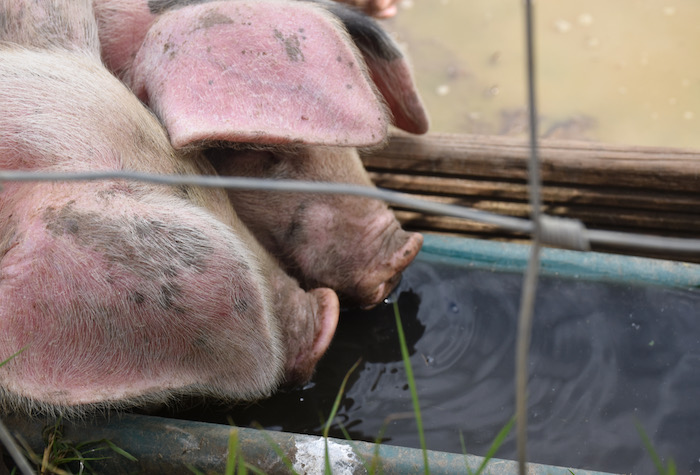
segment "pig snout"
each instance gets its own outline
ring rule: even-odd
[[[317,363],[329,347],[337,326],[339,315],[339,301],[335,292],[327,288],[312,289],[307,293],[310,302],[311,310],[308,314],[312,320],[309,324],[313,326],[313,331],[298,333],[299,327],[295,326],[288,326],[284,328],[285,339],[288,343],[287,353],[288,357],[285,367],[285,382],[289,384],[298,384],[307,382],[311,377]],[[298,348],[298,342],[306,335],[313,335],[313,341],[305,348]]]
[[[379,251],[379,262],[365,274],[357,284],[354,293],[357,297],[358,301],[362,303],[364,307],[371,307],[383,301],[394,289],[400,281],[402,272],[413,260],[421,249],[423,238],[421,234],[398,229],[390,239],[391,244],[388,249]]]
[[[276,315],[281,334],[281,340],[286,347],[285,352],[284,379],[287,384],[299,384],[307,382],[311,377],[316,364],[329,346],[337,326],[339,315],[339,301],[335,292],[328,288],[318,288],[306,292],[300,288],[295,280],[287,275],[280,268],[274,268],[269,274],[274,306],[273,312]]]
[[[296,251],[297,264],[307,278],[306,285],[325,285],[337,290],[344,302],[369,308],[383,301],[399,283],[403,270],[413,261],[422,246],[423,238],[420,234],[403,230],[391,211],[384,205],[373,200],[343,197],[334,203],[322,202],[306,207],[305,226],[309,233],[305,238],[314,244],[307,247],[302,246]],[[359,210],[366,211],[358,215]]]

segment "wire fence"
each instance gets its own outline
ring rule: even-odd
[[[530,332],[534,315],[540,249],[543,244],[585,252],[598,245],[628,251],[665,251],[680,255],[700,255],[700,239],[686,239],[589,229],[579,220],[542,215],[540,211],[540,193],[541,185],[537,149],[537,108],[535,90],[534,28],[532,18],[532,0],[524,0],[526,31],[527,84],[530,131],[530,154],[529,177],[531,220],[502,215],[459,206],[419,199],[404,193],[354,184],[215,176],[151,174],[133,171],[83,172],[78,173],[7,170],[0,171],[0,185],[9,182],[61,182],[117,180],[135,181],[168,186],[189,186],[298,193],[343,194],[381,200],[389,204],[428,214],[448,216],[493,225],[510,232],[531,234],[533,242],[521,296],[516,354],[516,399],[517,449],[520,474],[526,473],[527,381],[527,358],[530,341]],[[0,422],[0,440],[11,450],[13,445],[4,426]],[[32,473],[28,466],[19,466],[22,473]]]

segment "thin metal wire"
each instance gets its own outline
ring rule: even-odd
[[[542,225],[540,220],[541,200],[540,192],[541,182],[538,155],[538,132],[534,69],[533,26],[533,16],[531,0],[525,0],[527,98],[529,114],[529,130],[530,152],[528,175],[529,193],[531,208],[531,217],[534,224],[530,253],[522,287],[518,321],[515,363],[516,373],[516,443],[519,473],[525,475],[527,471],[527,400],[528,358],[540,260]]]
[[[275,180],[255,178],[189,175],[166,175],[129,171],[79,172],[48,172],[5,170],[0,170],[0,182],[58,182],[120,180],[134,181],[173,186],[184,185],[237,189],[305,193],[340,194],[360,196],[380,200],[401,207],[431,214],[448,216],[490,224],[507,231],[530,234],[534,230],[532,221],[459,206],[419,199],[405,193],[372,187],[340,183],[316,182],[289,180]],[[676,238],[586,229],[579,221],[580,226],[578,230],[583,247],[572,245],[573,239],[555,239],[556,233],[545,233],[548,237],[542,241],[548,245],[577,250],[588,250],[588,245],[605,245],[610,247],[636,251],[649,250],[653,251],[662,250],[682,255],[700,255],[700,240]],[[549,228],[573,220],[544,215],[539,223],[543,231]]]

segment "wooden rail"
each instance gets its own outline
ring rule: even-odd
[[[700,238],[700,150],[612,145],[578,141],[548,140],[540,142],[540,155],[543,185],[542,196],[544,213],[580,219],[591,229],[601,229],[667,236]],[[363,153],[361,158],[377,186],[413,194],[426,199],[468,206],[483,210],[520,217],[529,217],[527,178],[529,148],[526,140],[500,136],[433,134],[422,136],[395,134],[384,149]],[[397,216],[407,229],[455,234],[490,239],[526,240],[526,236],[505,232],[492,226],[454,218],[424,215],[406,210],[396,209]],[[700,256],[674,256],[668,252],[644,255],[700,263]]]

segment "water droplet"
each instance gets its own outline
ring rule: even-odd
[[[452,302],[449,307],[450,311],[453,313],[459,313],[459,308],[456,303]]]

